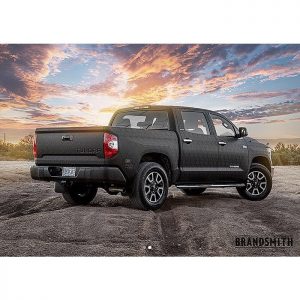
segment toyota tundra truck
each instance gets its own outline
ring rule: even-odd
[[[169,106],[146,106],[121,109],[115,112],[108,126],[92,127],[36,128],[33,148],[35,165],[31,167],[31,177],[36,180],[51,181],[55,182],[55,191],[61,194],[67,202],[74,205],[86,205],[92,201],[100,188],[113,195],[120,193],[125,196],[129,196],[133,206],[138,209],[153,210],[160,208],[167,198],[169,186],[175,185],[188,196],[196,196],[204,193],[207,188],[215,188],[236,187],[238,193],[244,198],[254,201],[261,200],[267,197],[272,187],[272,168],[270,148],[254,139],[247,137],[247,129],[243,127],[238,128],[224,116],[216,112],[197,108]]]

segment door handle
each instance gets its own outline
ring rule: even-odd
[[[72,141],[73,140],[73,136],[71,135],[72,136],[67,135],[63,135],[62,137],[62,141]]]
[[[185,139],[184,137],[183,142],[188,144],[192,143],[192,139],[186,138]]]
[[[226,142],[220,141],[217,143],[222,146],[225,146],[226,144]]]

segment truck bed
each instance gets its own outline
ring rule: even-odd
[[[36,133],[37,154],[36,163],[37,166],[117,166],[127,178],[133,177],[137,171],[142,157],[148,153],[162,153],[170,158],[172,169],[178,170],[179,151],[177,134],[173,131],[169,130],[149,130],[117,127],[105,126],[99,127],[81,127],[47,128],[37,128]],[[104,132],[113,134],[118,137],[119,151],[117,155],[109,159],[104,158],[103,146]]]

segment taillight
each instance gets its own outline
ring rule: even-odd
[[[110,158],[114,156],[118,153],[118,140],[117,136],[108,133],[104,133],[104,142],[103,140],[104,156],[106,158]]]
[[[37,147],[36,138],[36,134],[33,139],[33,154],[35,160],[37,157]]]

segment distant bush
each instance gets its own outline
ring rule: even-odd
[[[8,143],[4,143],[2,140],[0,143],[0,159],[4,160],[9,159],[18,159],[33,160],[33,144],[32,146],[33,139],[33,135],[28,135],[24,137],[16,144]]]
[[[300,146],[296,144],[293,144],[285,145],[282,143],[278,143],[272,151],[272,159],[273,165],[300,165]]]

